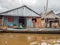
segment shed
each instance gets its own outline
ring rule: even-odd
[[[28,28],[35,27],[41,27],[41,19],[40,14],[39,14],[30,8],[25,5],[14,9],[13,9],[0,13],[0,16],[4,16],[2,18],[2,23],[3,21],[2,26],[3,26],[7,27],[5,26],[12,28],[17,28],[15,27],[19,28],[23,28],[24,27],[25,28],[30,27]],[[32,19],[35,18],[34,21],[36,18],[36,22],[34,22],[33,24]]]
[[[42,17],[42,19],[44,19],[45,20],[45,23],[44,24],[45,24],[45,27],[54,27],[55,26],[56,27],[56,25],[58,25],[57,27],[59,27],[59,19],[60,19],[60,17],[54,13],[53,10],[50,10],[46,12],[40,16]],[[55,24],[57,24],[55,25]],[[53,26],[52,25],[53,25]]]

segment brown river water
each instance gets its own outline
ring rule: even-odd
[[[0,45],[60,45],[60,34],[27,34],[15,33],[0,33]]]

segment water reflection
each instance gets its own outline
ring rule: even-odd
[[[19,45],[17,44],[22,45],[60,45],[60,34],[23,34],[11,33],[7,33],[3,34],[0,34],[0,44],[2,45],[6,45],[4,44],[9,45]],[[12,42],[13,42],[13,43],[12,44]]]
[[[60,45],[60,38],[59,34],[42,34],[38,35],[28,36],[28,38],[27,38],[30,43],[30,45]]]

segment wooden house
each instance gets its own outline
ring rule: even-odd
[[[0,13],[0,28],[4,29],[11,28],[18,28],[16,29],[25,28],[38,28],[42,27],[41,22],[41,18],[38,13],[33,10],[25,5],[20,7],[4,12]]]
[[[56,28],[60,27],[60,20],[59,22],[60,18],[60,17],[53,12],[53,10],[48,10],[50,11],[47,11],[43,14],[41,15],[42,21],[43,26],[46,27],[52,28]]]
[[[60,13],[56,14],[56,15],[60,17]],[[59,20],[59,27],[60,25],[60,18]]]

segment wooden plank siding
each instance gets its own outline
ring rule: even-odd
[[[30,17],[26,19],[27,21],[27,28],[33,28],[32,17]]]
[[[41,22],[42,21],[40,17],[36,17],[36,21],[35,24],[32,22],[32,19],[33,17],[26,17],[26,20],[25,20],[26,26],[25,26],[26,28],[34,28],[35,27],[35,28],[41,28],[42,27],[42,22]],[[8,29],[10,25],[10,27],[14,27],[14,24],[16,24],[16,26],[19,26],[19,17],[14,16],[14,21],[13,22],[8,22],[8,16],[4,16],[4,21],[3,20],[5,27],[7,26]],[[34,25],[33,24],[34,24]],[[35,26],[34,26],[35,25]]]
[[[41,18],[39,17],[36,18],[36,21],[35,24],[32,22],[32,17],[31,17],[27,19],[27,28],[34,28],[35,27],[35,28],[39,28],[42,27]],[[36,25],[34,26],[34,25]],[[33,24],[34,24],[34,25]]]
[[[36,19],[37,21],[35,25],[36,28],[38,28],[42,27],[41,18],[38,18]]]

